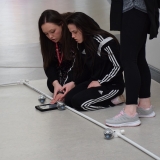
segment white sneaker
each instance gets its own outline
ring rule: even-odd
[[[144,117],[148,118],[155,117],[156,114],[155,113],[153,110],[153,106],[151,104],[150,108],[146,109],[145,109],[141,107],[137,107],[137,112],[139,117],[141,117],[146,118]]]
[[[116,127],[126,127],[124,126],[130,127],[137,126],[141,124],[141,122],[139,118],[137,112],[134,117],[127,115],[124,111],[123,109],[118,115],[110,119],[108,119],[106,120],[106,124],[107,126]]]

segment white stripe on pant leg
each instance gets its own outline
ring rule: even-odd
[[[116,94],[115,91],[111,91],[110,93],[96,99],[92,99],[88,101],[87,100],[85,104],[82,105],[87,109],[91,104],[95,104],[95,103],[103,101],[112,97]]]
[[[103,95],[103,96],[96,99],[91,99],[85,102],[81,105],[81,109],[82,108],[85,110],[91,109],[91,107],[92,109],[91,104],[93,104],[104,101],[108,99],[109,99],[115,95],[120,91],[118,90],[112,90],[111,92],[105,95]]]
[[[91,99],[86,101],[81,105],[85,105],[87,102],[87,105],[90,101],[92,103],[93,100],[96,100],[94,99]],[[112,94],[113,91],[114,93],[114,90],[113,90],[109,93],[107,94]],[[103,98],[105,95],[102,96],[98,98],[102,98],[101,97]]]
[[[92,99],[88,100],[81,105],[85,105],[91,102],[92,104],[92,101],[97,101],[98,100],[99,102],[99,99],[104,99],[102,98],[107,96],[107,98],[110,94],[111,96],[116,92],[120,90],[113,90],[108,93],[107,94],[95,99]]]
[[[86,109],[88,110],[95,111],[93,110],[98,110],[99,108],[99,106],[90,106]]]
[[[99,106],[94,106],[90,105],[88,109],[88,110],[95,111],[93,110],[103,109],[107,107]]]
[[[114,92],[114,94],[108,96],[108,95],[102,99],[99,99],[99,101],[93,101],[93,103],[89,103],[85,105],[86,110],[87,109],[91,108],[91,104],[93,104],[104,101],[112,97],[116,94],[117,94],[118,90],[117,92]]]
[[[100,106],[102,107],[98,106],[95,106],[91,105],[96,103],[96,102],[92,103],[90,103],[85,105],[83,108],[85,107],[86,110],[97,110],[94,108],[100,109],[105,108],[107,107]],[[99,102],[105,101],[106,100],[114,96],[115,94],[114,95],[109,97],[106,99],[99,100]]]

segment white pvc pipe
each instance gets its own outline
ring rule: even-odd
[[[17,82],[13,82],[4,84],[0,84],[0,86],[4,87],[2,86],[8,86],[13,85],[24,84],[20,81],[15,81]]]
[[[148,150],[144,148],[138,144],[126,137],[119,133],[116,133],[119,135],[117,136],[128,142],[139,149],[152,157],[157,160],[160,160],[160,157],[157,156]]]
[[[113,130],[110,128],[110,129],[115,132],[116,136],[121,138],[134,146],[140,150],[147,154],[153,158],[157,160],[160,160],[160,157],[157,156],[148,150],[138,144],[126,137],[121,134],[125,131],[123,130]],[[6,84],[0,84],[0,86],[14,85],[23,84],[27,86],[37,92],[44,95],[45,96],[49,99],[52,100],[52,97],[51,97],[39,90],[32,86],[27,83],[29,81],[19,81],[15,82]],[[73,112],[90,121],[105,129],[109,128],[110,127],[108,127],[101,123],[87,116],[82,113],[79,112],[74,109],[69,107],[70,106],[66,106],[66,108]]]
[[[52,100],[52,97],[51,97],[39,90],[30,85],[26,82],[23,82],[23,84],[27,86],[37,92],[45,96],[49,99]]]

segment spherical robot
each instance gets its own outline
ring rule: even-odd
[[[46,99],[47,98],[43,95],[40,95],[38,99],[41,104],[45,104],[44,103]]]
[[[108,128],[104,131],[104,135],[105,139],[109,140],[113,138],[114,136],[114,131],[109,128]]]
[[[57,108],[60,110],[65,110],[66,108],[64,103],[63,102],[59,102],[58,100],[57,104]]]

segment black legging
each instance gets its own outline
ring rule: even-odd
[[[145,56],[146,56],[145,51],[145,47],[146,43],[147,33],[149,29],[149,21],[148,14],[147,14],[135,9],[133,9],[124,13],[123,14],[122,26],[121,37],[121,60],[124,71],[126,90],[126,104],[128,105],[133,104],[137,104],[138,102],[138,97],[141,98],[148,98],[150,97],[150,93],[151,77],[150,72]]]

